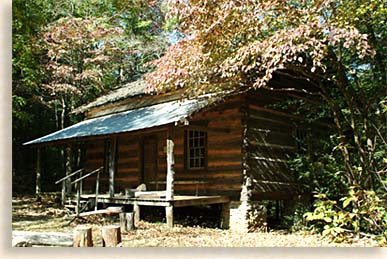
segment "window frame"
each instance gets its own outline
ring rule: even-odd
[[[206,170],[208,167],[208,133],[205,129],[198,127],[191,127],[184,130],[184,141],[185,145],[184,154],[184,166],[186,170],[191,171],[197,171]],[[203,149],[203,166],[197,167],[195,167],[191,166],[191,153],[190,153],[192,148]],[[197,146],[191,147],[190,144],[190,132],[193,132],[204,133],[203,138],[203,142],[204,140],[203,146]],[[195,157],[192,159],[201,159]]]

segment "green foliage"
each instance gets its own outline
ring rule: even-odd
[[[381,245],[386,244],[387,232],[387,213],[385,207],[385,200],[383,200],[373,191],[363,190],[356,187],[352,186],[345,197],[341,198],[339,202],[331,200],[324,194],[316,194],[316,199],[314,212],[308,212],[304,214],[306,220],[312,223],[315,230],[321,231],[323,235],[337,242],[341,242],[354,237],[367,236],[371,235],[374,239],[378,240]]]
[[[292,232],[305,231],[309,231],[311,227],[306,224],[305,216],[304,218],[305,213],[309,212],[310,208],[304,203],[298,202],[294,207],[292,213],[289,215],[284,215],[282,220],[281,221],[281,226],[285,228],[290,230]]]
[[[168,42],[162,35],[164,16],[157,1],[122,0],[118,1],[101,0],[14,0],[13,5],[12,77],[13,127],[13,149],[14,169],[16,176],[33,177],[31,173],[34,162],[32,150],[20,146],[23,142],[33,139],[78,121],[81,117],[69,115],[69,111],[77,106],[88,102],[112,88],[137,78],[150,70],[144,64],[162,55]],[[43,36],[51,32],[51,41]],[[52,165],[48,163],[42,166],[50,170]],[[15,161],[24,161],[24,163],[15,163]],[[120,31],[119,35],[113,30]]]

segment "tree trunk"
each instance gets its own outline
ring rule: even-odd
[[[41,150],[39,147],[37,150],[36,173],[36,194],[39,194],[41,191]]]

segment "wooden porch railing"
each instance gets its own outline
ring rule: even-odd
[[[82,192],[83,180],[97,173],[96,181],[95,198],[95,208],[93,209],[97,210],[97,205],[99,190],[99,183],[100,173],[103,169],[103,167],[99,167],[101,168],[96,169],[89,173],[85,175],[82,175],[82,173],[85,169],[83,168],[76,171],[66,176],[55,182],[55,184],[58,184],[65,181],[65,180],[69,179],[75,175],[79,174],[78,178],[71,182],[71,185],[76,184],[77,196],[76,215],[78,216],[80,212],[80,200]],[[65,190],[62,190],[62,197],[63,201],[61,202],[64,202],[64,198],[63,191]]]

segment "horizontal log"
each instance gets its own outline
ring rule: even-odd
[[[235,141],[236,142],[241,141],[242,134],[240,133],[242,132],[235,132],[237,133],[229,134],[209,134],[208,137],[208,143],[213,143],[227,141],[227,142],[231,142]]]
[[[241,175],[241,171],[229,171],[217,172],[213,172],[209,171],[211,172],[207,173],[206,179],[210,180],[213,179],[220,179],[229,178],[238,179],[242,177]]]
[[[87,146],[86,149],[86,154],[88,155],[103,154],[105,150],[104,149],[104,143],[100,143],[101,146],[92,146],[94,147]]]
[[[226,127],[231,130],[235,130],[241,128],[242,128],[242,121],[243,117],[240,115],[234,115],[233,117],[229,118],[220,117],[218,120],[211,120],[208,126],[208,128],[223,128],[224,126],[228,126]]]
[[[86,156],[87,162],[87,163],[92,164],[94,164],[101,163],[101,161],[103,162],[104,157],[103,156],[99,157],[92,157]]]
[[[290,192],[295,192],[300,189],[300,187],[295,185],[286,185],[282,184],[268,183],[260,182],[253,185],[253,192],[269,192],[287,192],[292,193]]]
[[[14,231],[16,230],[12,231],[12,239],[21,238],[28,241],[31,245],[40,246],[56,246],[71,247],[73,244],[73,233],[59,232],[42,232],[22,231]]]
[[[292,146],[282,145],[278,144],[266,143],[255,141],[249,140],[248,143],[247,151],[252,150],[253,150],[256,148],[263,147],[276,149],[292,151],[296,151],[296,146],[290,145]]]
[[[117,175],[129,175],[136,174],[140,172],[139,168],[137,167],[130,168],[122,166],[118,166],[117,171]]]
[[[238,159],[239,160],[230,161],[226,160],[222,161],[209,161],[208,163],[208,167],[231,167],[241,165],[242,161]]]
[[[280,144],[287,145],[295,145],[296,142],[293,136],[290,132],[281,132],[269,130],[266,130],[258,128],[255,128],[249,127],[246,133],[246,138],[250,140],[253,140],[266,143]]]
[[[219,161],[219,162],[227,160],[228,161],[241,161],[242,159],[241,152],[237,153],[238,154],[230,153],[217,154],[209,153],[208,156],[208,160],[211,161]]]
[[[250,112],[253,111],[257,112],[263,115],[270,116],[270,115],[276,117],[274,118],[283,119],[287,118],[286,119],[286,120],[291,121],[289,118],[293,120],[295,119],[298,120],[302,118],[301,116],[294,115],[286,112],[272,109],[267,108],[257,105],[253,104],[249,104],[248,108],[250,109]]]
[[[119,158],[135,158],[139,157],[139,152],[136,148],[136,150],[130,151],[125,151],[119,150],[118,155]]]
[[[285,123],[278,123],[278,121],[274,121],[262,120],[258,118],[248,118],[245,123],[247,128],[265,129],[270,130],[276,132],[286,132],[290,135],[293,131],[293,125]]]
[[[214,182],[210,183],[207,183],[209,184],[205,185],[207,190],[209,191],[214,190],[224,190],[226,189],[231,191],[232,190],[241,190],[241,186],[242,182],[237,183],[233,182],[229,182],[221,183]]]
[[[214,166],[214,165],[210,167],[207,168],[208,172],[216,172],[227,171],[242,170],[243,166],[242,168],[242,163],[240,163],[240,164],[232,166]]]
[[[120,168],[138,168],[140,166],[139,163],[141,161],[135,160],[134,160],[130,162],[119,162],[118,165]]]
[[[117,175],[115,178],[115,183],[125,183],[138,182],[140,178],[140,175],[127,175],[123,176],[121,175]]]
[[[131,157],[123,156],[119,156],[117,163],[118,165],[131,164],[137,164],[139,160],[139,157]]]
[[[280,127],[281,126],[291,127],[291,122],[284,120],[280,120],[275,118],[267,117],[261,114],[251,113],[253,114],[249,114],[248,121],[256,121],[261,123],[259,124],[264,124],[269,123],[276,124]]]
[[[233,149],[215,149],[211,147],[211,148],[207,149],[209,150],[207,151],[209,156],[214,156],[221,155],[219,156],[228,155],[241,156],[242,149],[241,148]]]
[[[166,191],[164,190],[162,191],[147,191],[135,192],[135,196],[136,198],[140,198],[161,197],[165,197],[166,195]],[[154,184],[156,184],[155,182]]]
[[[118,214],[122,212],[122,209],[114,210],[116,209],[112,209],[106,208],[108,209],[100,209],[100,210],[84,212],[79,214],[79,217],[86,217],[94,215],[113,215]]]
[[[133,146],[138,145],[138,138],[132,137],[134,136],[126,135],[121,135],[120,137],[119,135],[117,140],[120,146]]]
[[[86,155],[87,158],[90,159],[96,159],[104,157],[104,153],[102,152],[87,152]]]
[[[236,141],[234,140],[230,141],[227,141],[219,142],[208,144],[209,145],[209,149],[216,150],[233,150],[237,149],[241,150],[243,144],[241,140]]]
[[[103,161],[104,163],[103,159],[99,159],[101,160],[86,160],[85,165],[85,167],[86,171],[90,171],[90,169],[95,169],[95,168],[103,166]]]
[[[282,191],[264,191],[266,192],[258,191],[253,191],[252,195],[252,199],[255,200],[289,200],[293,199],[297,197],[297,191],[293,189],[292,190]]]
[[[276,145],[277,146],[270,145],[272,146],[265,145],[267,146],[258,146],[254,145],[256,146],[246,146],[244,153],[247,152],[246,154],[251,157],[267,157],[283,159],[287,160],[294,155],[294,152],[293,147],[288,148],[284,148],[284,146]]]

